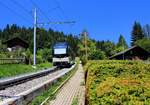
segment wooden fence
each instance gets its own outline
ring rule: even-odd
[[[0,58],[0,65],[5,64],[14,64],[25,63],[25,58]]]

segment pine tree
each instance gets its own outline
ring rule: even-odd
[[[148,38],[150,38],[150,25],[148,24],[146,24],[143,28],[144,36]]]
[[[144,36],[142,28],[140,23],[139,22],[135,22],[133,26],[131,37],[131,46],[134,46],[136,41],[137,41],[144,38]]]
[[[128,46],[126,42],[124,37],[122,36],[124,35],[120,35],[117,45],[117,47],[124,47],[125,50],[126,48],[127,50]]]

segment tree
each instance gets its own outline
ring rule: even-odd
[[[117,47],[124,47],[125,50],[126,48],[127,50],[128,46],[126,42],[124,37],[122,36],[124,35],[120,35],[117,45]]]
[[[136,41],[137,41],[144,38],[144,36],[142,28],[140,23],[139,22],[135,22],[133,26],[131,37],[131,46],[134,46]]]
[[[115,51],[116,45],[112,42],[108,40],[106,41],[97,41],[96,44],[96,48],[102,50],[100,51],[104,51],[106,55],[106,57],[109,57],[115,54]]]
[[[72,50],[73,50],[72,55],[76,56],[79,55],[79,49],[78,45],[80,41],[78,37],[74,35],[70,34],[65,34],[62,32],[57,31],[50,29],[47,30],[43,28],[39,28],[38,26],[37,31],[37,53],[40,52],[41,49],[43,53],[43,57],[42,55],[44,61],[47,60],[51,61],[52,57],[51,50],[53,44],[60,41],[67,41],[69,44]],[[5,46],[1,44],[1,42],[4,42],[9,39],[13,38],[17,36],[28,43],[29,43],[29,47],[28,51],[24,52],[24,56],[26,56],[27,60],[31,60],[27,62],[31,64],[32,62],[33,46],[33,27],[25,28],[27,27],[21,27],[15,24],[13,25],[8,25],[3,29],[1,30],[0,28],[0,40],[1,40],[0,45],[1,48],[5,47]],[[40,59],[40,55],[39,53],[39,57]],[[38,54],[37,55],[38,57]],[[30,58],[32,59],[29,59]]]
[[[104,44],[106,55],[109,57],[115,54],[115,50],[114,52],[115,48],[115,44],[113,42],[109,41],[108,41]]]
[[[150,38],[150,25],[148,24],[146,24],[143,28],[144,36],[147,36],[145,37]]]
[[[149,52],[150,52],[150,38],[144,38],[142,39],[137,41],[136,44],[137,45],[138,45]]]
[[[116,53],[118,53],[125,50],[124,47],[120,46],[122,47],[117,47],[116,45],[115,52]]]
[[[88,39],[89,34],[88,31],[85,29],[84,29],[81,35],[82,37],[82,42],[85,48],[85,52],[86,60],[88,60],[88,46],[89,42],[88,44],[89,38]]]
[[[126,42],[124,37],[122,36],[124,35],[120,35],[119,40],[118,38],[118,43],[116,44],[115,53],[117,53],[122,51],[128,48],[128,46]]]
[[[92,60],[102,60],[106,58],[106,56],[104,52],[100,50],[94,50],[96,51],[92,51],[89,56],[89,59]]]
[[[0,40],[3,38],[2,31],[0,28]]]

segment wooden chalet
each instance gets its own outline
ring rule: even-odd
[[[124,60],[122,59],[129,60],[138,60],[136,59],[144,60],[148,59],[149,56],[150,58],[150,53],[144,49],[139,46],[134,46],[126,50],[116,54],[108,59]]]
[[[17,37],[13,38],[2,43],[5,44],[7,47],[8,48],[12,50],[23,49],[27,49],[29,47],[28,43],[21,39],[22,38]]]

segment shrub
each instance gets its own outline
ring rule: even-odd
[[[27,50],[24,54],[24,55],[26,59],[26,64],[31,64],[32,62],[32,54],[30,50],[28,48]]]
[[[104,60],[106,57],[105,53],[102,51],[100,50],[96,50],[92,52],[89,57],[90,60]]]
[[[149,105],[146,103],[150,103],[150,94],[149,96],[150,90],[150,80],[149,82],[150,76],[150,66],[149,64],[145,64],[141,62],[133,61],[118,61],[112,60],[114,61],[103,60],[105,61],[88,61],[88,62],[84,67],[85,71],[87,71],[86,85],[87,93],[87,100],[89,105],[108,105],[106,104],[113,105],[137,105],[137,103],[144,105]]]
[[[83,65],[85,65],[87,62],[86,56],[83,56],[80,58]]]
[[[0,53],[0,58],[6,58],[8,56],[5,54]]]
[[[52,50],[50,49],[45,48],[44,50],[43,48],[43,54],[42,59],[43,57],[44,61],[52,61]]]
[[[44,63],[45,62],[53,60],[52,59],[52,50],[47,48],[43,49],[37,51],[37,55],[42,57]]]
[[[38,55],[36,55],[36,64],[44,63],[43,62],[42,56]],[[33,54],[31,58],[31,62],[33,65],[34,60],[33,62]]]

